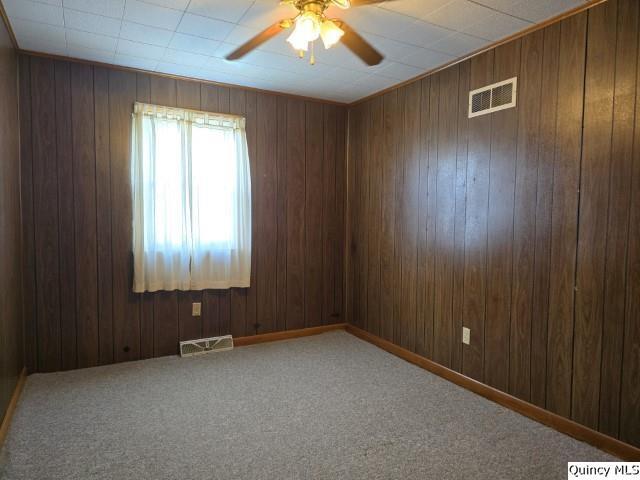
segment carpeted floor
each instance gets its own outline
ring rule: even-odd
[[[566,478],[566,461],[609,461],[610,456],[503,408],[405,362],[346,333],[334,332],[313,337],[265,344],[188,359],[170,357],[61,373],[30,375],[0,458],[0,479],[188,479],[465,479],[537,479]]]

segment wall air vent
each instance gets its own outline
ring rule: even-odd
[[[469,110],[468,117],[470,118],[495,112],[516,106],[517,76],[513,78],[471,91],[469,93]]]
[[[234,347],[232,335],[226,335],[226,336],[207,338],[180,342],[180,355],[183,357],[187,357],[209,353],[230,350]]]

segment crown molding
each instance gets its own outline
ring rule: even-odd
[[[0,1],[0,15],[8,32],[10,38],[13,45],[14,49],[19,50],[18,43],[11,25],[7,14],[3,4],[1,0]]]

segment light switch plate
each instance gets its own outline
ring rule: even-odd
[[[201,303],[197,302],[196,303],[192,303],[192,316],[201,316]]]
[[[471,344],[470,343],[470,329],[466,327],[463,327],[462,332],[462,342],[467,345]]]

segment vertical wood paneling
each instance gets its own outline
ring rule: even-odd
[[[403,235],[402,278],[402,285],[405,295],[401,305],[402,326],[401,345],[415,352],[417,297],[416,279],[417,275],[417,254],[419,207],[420,156],[421,152],[420,129],[420,110],[422,90],[420,83],[415,82],[406,89],[404,116],[405,152],[403,202],[403,225],[405,230]],[[371,227],[376,228],[374,222]]]
[[[27,153],[28,167],[22,169],[22,173],[31,173],[31,163],[30,148],[21,147],[19,126],[30,125],[30,115],[24,120],[20,117],[25,111],[19,105],[19,96],[18,89],[22,90],[26,84],[18,73],[18,59],[7,30],[4,25],[0,25],[0,100],[2,107],[0,114],[0,190],[0,251],[2,255],[0,262],[0,360],[0,418],[5,418],[5,412],[19,380],[19,376],[25,364],[23,311],[23,276],[23,253],[24,244],[33,245],[32,239],[22,242],[21,209],[21,153]],[[30,289],[32,285],[32,273],[24,283]],[[32,364],[34,359],[30,351],[28,361]],[[27,301],[33,301],[31,290]],[[27,212],[32,213],[31,204]],[[32,224],[31,219],[27,219],[28,224]]]
[[[205,290],[202,294],[202,335],[204,338],[208,338],[221,335],[220,320],[220,307],[219,296],[216,291],[210,290]]]
[[[33,183],[34,233],[35,242],[33,254],[35,259],[37,330],[38,370],[43,372],[58,370],[62,367],[61,362],[59,255],[58,187],[57,180],[55,95],[55,81],[54,62],[48,59],[34,58],[31,62],[31,79]]]
[[[439,97],[436,170],[435,179],[437,186],[433,196],[435,200],[435,237],[434,250],[442,252],[435,258],[435,276],[437,280],[435,286],[433,345],[433,359],[444,366],[451,367],[452,358],[453,322],[452,314],[453,288],[453,269],[455,214],[457,129],[458,109],[458,89],[459,67],[455,66],[440,74],[439,88],[437,93]]]
[[[336,139],[335,162],[335,215],[331,217],[336,226],[336,235],[333,244],[333,249],[335,257],[334,309],[331,316],[333,323],[345,322],[347,318],[344,314],[345,304],[344,294],[345,288],[345,257],[346,219],[347,169],[347,113],[345,108],[336,108]]]
[[[616,47],[617,1],[605,3],[592,9],[588,16],[588,28],[589,40],[587,44],[583,135],[580,186],[579,225],[577,259],[573,368],[572,419],[593,428],[597,428],[599,415],[600,372],[602,345],[605,261],[607,221],[609,206],[609,189],[610,163],[615,72],[615,54]]]
[[[610,170],[609,209],[607,232],[606,264],[604,294],[604,317],[602,337],[602,360],[599,407],[599,430],[611,436],[617,437],[619,432],[624,322],[625,318],[626,268],[628,252],[630,204],[633,157],[633,129],[637,96],[636,87],[637,83],[636,74],[638,66],[638,40],[640,3],[622,1],[618,3],[617,21],[616,66],[614,94],[611,161]]]
[[[511,317],[509,351],[509,393],[528,401],[530,397],[531,381],[532,309],[533,301],[536,221],[536,202],[538,167],[541,81],[542,75],[543,31],[539,31],[522,39],[519,79],[519,94],[517,152],[515,164],[515,180],[513,254],[513,284],[511,294]]]
[[[96,178],[96,210],[97,218],[96,229],[98,278],[97,283],[98,301],[99,341],[99,364],[108,364],[113,362],[114,356],[113,330],[112,247],[111,222],[112,217],[111,208],[111,176],[110,145],[109,74],[108,70],[101,68],[94,68],[94,111]]]
[[[357,286],[356,282],[357,278],[356,274],[358,258],[358,253],[356,249],[357,243],[357,228],[359,223],[356,218],[358,211],[358,197],[356,187],[361,182],[357,182],[355,173],[357,168],[358,154],[356,148],[360,146],[361,142],[352,140],[359,137],[358,109],[350,109],[348,113],[348,127],[349,135],[348,150],[347,179],[348,184],[347,188],[348,194],[347,228],[345,245],[346,245],[347,264],[346,281],[347,286],[346,309],[345,309],[348,321],[353,324],[359,326],[359,319],[358,312],[354,309],[359,302],[355,301]]]
[[[121,361],[138,359],[140,346],[140,308],[139,295],[133,293],[131,288],[133,273],[133,256],[131,248],[132,228],[132,202],[130,192],[130,122],[132,107],[136,97],[136,74],[112,70],[109,75],[111,186],[112,265],[113,279],[114,360]]]
[[[513,226],[515,179],[515,159],[516,155],[518,108],[499,111],[492,115],[492,125],[490,146],[491,154],[489,173],[489,191],[487,265],[487,287],[486,298],[484,379],[486,383],[503,391],[507,390],[509,370],[509,337],[511,301],[513,247]],[[494,60],[494,82],[518,76],[520,60],[520,40],[496,48]]]
[[[636,93],[635,124],[633,134],[633,149],[631,159],[631,195],[628,241],[628,255],[626,269],[626,307],[624,323],[624,334],[620,404],[620,420],[619,435],[620,439],[629,443],[640,446],[640,388],[640,340],[640,274],[640,209],[640,102],[638,102]],[[640,81],[640,67],[636,79],[636,92]]]
[[[428,139],[429,119],[430,83],[428,78],[420,83],[420,145],[420,173],[418,181],[418,216],[417,259],[418,265],[416,269],[416,354],[430,356],[431,352],[427,351],[426,339],[428,334],[431,339],[433,323],[431,319],[431,311],[427,306],[427,275],[432,275],[427,270],[427,264],[426,259],[429,251],[427,244],[427,208],[429,204],[428,190],[429,168],[429,148]]]
[[[425,264],[425,279],[424,288],[420,287],[424,292],[424,310],[425,314],[424,341],[425,356],[432,359],[434,350],[435,308],[435,293],[436,287],[435,264],[435,250],[432,246],[435,244],[436,234],[437,169],[438,127],[438,119],[440,104],[439,92],[440,84],[440,76],[422,80],[422,101],[424,106],[421,119],[423,134],[422,154],[423,160],[421,172],[424,194],[422,206],[424,226],[424,259],[420,261]]]
[[[549,304],[547,374],[547,397],[546,408],[563,416],[569,416],[571,404],[571,382],[574,324],[573,320],[574,300],[578,196],[582,134],[585,50],[587,15],[583,13],[569,18],[561,24],[560,32],[558,98],[557,110],[560,117],[556,127],[556,135],[551,238],[551,263],[553,270],[550,281]]]
[[[430,91],[428,79],[418,85],[421,90],[420,113],[420,127],[419,134],[420,142],[419,159],[417,243],[416,296],[416,315],[415,352],[421,355],[427,356],[426,335],[427,328],[431,328],[432,323],[426,319],[431,317],[431,311],[427,302],[426,289],[427,276],[432,273],[427,271],[426,258],[428,253],[427,242],[427,223],[428,187],[429,164],[428,141]]]
[[[260,326],[259,333],[271,332],[276,330],[276,315],[277,269],[276,271],[277,251],[277,178],[278,174],[277,165],[278,134],[277,97],[259,93],[258,98],[257,138],[258,152],[257,171],[255,175],[260,190],[256,195],[262,200],[256,204],[258,208],[256,221],[258,225],[258,234],[256,238],[260,239],[260,248],[256,253],[258,257],[257,265],[258,271],[253,275],[257,275],[257,302],[259,306],[257,313],[257,322]]]
[[[323,240],[323,180],[323,114],[322,105],[314,102],[306,102],[305,108],[306,114],[305,124],[306,128],[305,138],[306,142],[305,159],[305,217],[322,220],[305,222],[305,300],[305,326],[310,327],[322,325],[323,292],[322,288],[323,254],[322,244]]]
[[[176,83],[176,105],[182,108],[199,109],[201,105],[201,98],[200,83],[195,81],[178,80]]]
[[[72,147],[72,130],[56,128],[56,148],[58,207],[59,275],[61,363],[62,370],[77,368],[76,281],[75,272],[76,268],[74,228],[74,163]],[[56,125],[71,125],[71,92],[70,65],[61,61],[54,61],[55,79],[55,119]]]
[[[484,347],[487,253],[490,145],[492,116],[482,116],[469,119],[469,129],[467,175],[467,210],[465,244],[466,252],[464,282],[464,326],[471,330],[471,343],[463,347],[463,355],[462,372],[469,377],[482,381],[484,374]],[[493,83],[493,50],[471,59],[470,90]]]
[[[544,408],[546,403],[547,349],[548,338],[547,333],[550,277],[551,219],[555,154],[556,122],[557,116],[560,25],[559,23],[544,29],[544,47],[542,65],[542,82],[540,104],[540,136],[536,196],[535,255],[531,340],[531,402]]]
[[[404,249],[403,233],[404,181],[404,144],[403,140],[404,128],[397,128],[398,124],[404,126],[404,113],[406,93],[406,88],[399,88],[397,92],[397,107],[393,112],[393,145],[396,162],[395,187],[394,207],[394,240],[394,258],[393,285],[402,286],[402,257]],[[402,288],[394,288],[392,292],[393,296],[393,339],[395,343],[400,343],[402,338],[402,306],[404,299]],[[366,252],[364,248],[358,247],[364,257],[361,261],[366,261]],[[359,221],[358,226],[366,230],[366,225]],[[363,177],[363,185],[367,184],[367,177]],[[361,105],[360,110],[365,115],[366,111]],[[360,158],[361,163],[366,163],[366,159]],[[366,206],[361,204],[360,208],[364,211]],[[366,312],[366,306],[359,307]],[[364,123],[363,118],[360,123]],[[366,152],[362,152],[363,157]]]
[[[358,325],[360,320],[358,313],[354,308],[360,303],[355,301],[357,289],[357,277],[356,273],[358,265],[357,236],[359,222],[357,221],[356,217],[358,213],[358,196],[355,186],[360,184],[356,180],[356,176],[357,164],[359,156],[356,147],[359,147],[361,142],[349,141],[348,146],[348,163],[347,168],[348,184],[347,188],[348,192],[347,233],[346,247],[347,263],[346,282],[348,287],[346,302],[346,312],[349,322]],[[349,110],[348,117],[348,128],[350,137],[359,136],[358,110]]]
[[[279,125],[277,139],[277,204],[276,208],[277,234],[277,250],[276,254],[277,268],[277,280],[276,289],[277,295],[276,308],[276,330],[285,330],[287,315],[287,243],[288,238],[287,219],[287,179],[287,130],[282,126],[287,125],[287,100],[281,96],[277,100],[277,121]]]
[[[37,371],[38,363],[37,333],[36,326],[36,262],[34,254],[35,249],[34,198],[33,192],[34,182],[32,138],[21,134],[20,141],[20,178],[22,237],[22,290],[23,300],[22,311],[24,323],[25,347],[25,365],[29,373]],[[31,66],[28,57],[20,56],[19,61],[19,110],[20,132],[32,132],[31,83]]]
[[[286,329],[304,328],[305,324],[305,311],[304,307],[305,289],[305,257],[304,252],[305,242],[305,164],[305,105],[302,101],[287,99],[287,141],[286,162],[287,208],[286,212],[287,224],[287,292]]]
[[[466,61],[459,65],[458,116],[458,121],[456,161],[455,210],[454,230],[453,285],[452,312],[453,316],[452,361],[451,368],[460,372],[462,368],[462,333],[464,313],[463,307],[464,295],[464,273],[466,206],[467,163],[468,149],[468,97],[470,74],[470,62]]]
[[[356,270],[357,287],[356,294],[358,308],[356,309],[359,325],[366,329],[368,321],[367,284],[368,280],[368,262],[369,248],[368,227],[370,223],[369,208],[370,168],[368,157],[370,150],[370,124],[367,120],[369,116],[369,105],[361,105],[357,119],[361,140],[359,144],[355,175],[360,179],[360,188],[358,192],[358,215],[357,220],[359,227],[357,231],[357,256],[358,260]]]
[[[380,225],[382,205],[382,163],[381,159],[383,138],[383,97],[379,97],[371,103],[369,122],[371,148],[370,155],[369,200],[369,219],[370,225]],[[380,286],[381,276],[381,233],[379,228],[371,228],[368,232],[369,253],[368,258],[368,280],[367,291],[369,308],[368,309],[368,316],[369,332],[379,335],[380,330],[381,312],[380,297],[381,291]]]
[[[336,164],[337,157],[336,152],[337,146],[337,108],[329,105],[324,105],[322,109],[323,121],[323,154],[322,165],[323,187],[323,202],[322,206],[323,216],[322,263],[323,307],[322,324],[333,323],[335,312],[336,264],[337,248],[336,242],[339,238],[338,213],[336,202]]]
[[[94,112],[93,68],[86,65],[71,65],[71,90],[73,94],[71,104],[71,129],[73,140],[73,193],[72,210],[75,216],[75,271],[77,330],[77,358],[79,368],[99,365],[99,332],[98,299],[96,186],[96,162]]]
[[[380,261],[380,318],[384,319],[380,328],[380,335],[384,338],[391,341],[394,337],[394,277],[395,225],[395,194],[396,182],[394,129],[395,111],[397,104],[397,92],[393,91],[383,96],[383,102],[382,167],[382,190],[381,199],[382,203],[380,233],[381,238],[380,247],[381,256]]]

